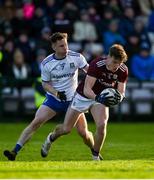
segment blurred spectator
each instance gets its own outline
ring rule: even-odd
[[[142,3],[142,0],[119,0],[120,6],[121,6],[123,10],[127,7],[130,7],[135,11],[136,15],[140,15],[141,13],[140,6],[138,1],[141,1]]]
[[[14,0],[1,0],[0,5],[0,74],[7,75],[6,69],[12,67],[13,59],[12,50],[16,47],[21,49],[25,57],[24,61],[30,65],[33,64],[36,55],[40,49],[46,50],[46,54],[51,53],[51,45],[49,41],[49,37],[52,33],[57,31],[69,33],[69,45],[76,51],[83,51],[89,61],[102,51],[97,47],[103,48],[103,53],[107,53],[108,47],[114,43],[119,43],[124,44],[130,59],[135,55],[139,55],[141,42],[147,43],[151,49],[150,54],[154,54],[154,0],[87,0],[78,1],[72,0],[46,0],[42,1],[34,0],[24,0],[20,1]],[[115,18],[118,20],[119,24],[114,23]],[[130,66],[130,61],[128,61],[126,65]],[[32,70],[35,66],[30,66]],[[129,74],[131,76],[131,70]]]
[[[65,15],[66,19],[68,19],[72,21],[74,21],[79,18],[79,12],[77,7],[73,2],[69,1],[65,3],[64,6],[63,11]]]
[[[148,16],[146,15],[150,15],[152,9],[154,9],[154,0],[138,0],[138,1],[142,14]]]
[[[140,39],[140,43],[145,42],[147,42],[151,48],[151,43],[149,38],[147,28],[146,28],[143,20],[142,17],[136,17],[135,20],[134,24],[134,28],[133,33],[137,35],[138,35],[139,39]]]
[[[38,7],[37,7],[35,11],[35,13],[34,17],[31,22],[31,35],[34,39],[35,36],[35,38],[39,38],[40,36],[40,35],[42,28],[48,26],[48,27],[51,26],[52,22],[52,20],[48,15],[47,17],[43,9],[44,8]]]
[[[90,62],[90,61],[98,57],[102,56],[103,52],[103,47],[101,43],[94,43],[93,42],[85,44],[84,51],[82,52],[86,58],[88,62],[89,64]]]
[[[99,29],[99,33],[102,34],[102,32],[105,32],[108,28],[110,23],[114,17],[113,10],[112,12],[111,8],[109,8],[105,9],[102,13],[102,18],[100,22],[99,23],[98,25],[97,23],[97,28]]]
[[[20,49],[15,49],[13,57],[13,63],[11,71],[11,74],[10,75],[16,79],[20,80],[24,80],[30,77],[30,67],[26,64],[24,59],[24,55]]]
[[[131,59],[132,57],[133,56],[139,53],[140,47],[140,40],[138,35],[134,33],[133,33],[129,34],[129,35],[126,40],[126,47],[125,45],[127,53],[128,54],[128,58]],[[130,66],[130,61],[128,61],[126,62],[128,69]],[[131,75],[131,71],[130,70],[129,75]]]
[[[3,57],[1,62],[0,64],[0,68],[1,66],[0,70],[3,76],[8,76],[9,74],[9,70],[11,69],[13,61],[14,45],[13,41],[11,40],[9,40],[5,42],[4,47],[2,53],[3,53]]]
[[[51,34],[51,29],[48,27],[43,27],[41,31],[41,37],[37,39],[36,40],[36,50],[39,49],[45,49],[47,52],[47,54],[51,53],[51,45],[49,39],[49,38]]]
[[[141,45],[139,54],[133,56],[131,60],[131,71],[134,77],[138,79],[139,80],[154,80],[154,56],[150,55],[150,45],[149,47],[148,43],[142,43]]]
[[[28,36],[25,32],[21,32],[16,42],[16,47],[20,48],[23,53],[25,57],[25,62],[27,63],[31,63],[32,59],[32,53],[29,40]]]
[[[5,40],[6,39],[4,34],[2,33],[0,33],[0,50],[1,50],[4,44]]]
[[[14,38],[13,35],[14,37],[13,33],[13,29],[11,27],[10,25],[10,27],[6,27],[4,31],[5,37],[7,39],[13,39]]]
[[[108,0],[99,0],[101,1],[97,1],[99,2],[94,4],[96,4],[96,8],[99,15],[100,14],[101,16],[102,12],[103,12],[107,9],[109,8],[108,2],[109,4]]]
[[[120,6],[120,4],[118,0],[110,0],[109,5],[109,6],[113,12],[114,13],[114,17],[116,17],[117,18],[118,16],[119,18],[122,13]]]
[[[121,17],[119,25],[119,29],[120,33],[124,38],[128,36],[129,34],[133,32],[134,27],[135,13],[133,8],[131,7],[125,7],[124,11],[124,15]]]
[[[148,34],[151,44],[151,52],[150,52],[153,56],[154,54],[154,32],[148,32]]]
[[[88,16],[87,11],[82,11],[81,13],[80,20],[75,22],[74,25],[74,29],[73,40],[79,42],[85,43],[88,42],[92,42],[96,41],[98,37],[97,36],[97,32],[94,24],[89,21],[89,14]]]
[[[15,14],[16,15],[12,18],[11,23],[11,25],[13,29],[13,32],[16,39],[18,37],[20,33],[24,31],[28,33],[30,28],[29,28],[27,23],[24,19],[22,8],[17,8]]]
[[[103,41],[104,51],[105,54],[109,54],[108,53],[110,46],[111,46],[116,43],[120,44],[124,46],[126,42],[125,41],[125,40],[121,35],[118,30],[118,26],[119,28],[118,24],[119,24],[118,20],[115,20],[115,19],[111,21],[109,25],[108,30],[107,30],[103,33],[102,34]]]
[[[73,29],[71,21],[65,17],[65,15],[63,11],[58,11],[55,16],[55,20],[54,18],[52,26],[52,30],[53,34],[55,32],[64,32],[70,34],[72,34],[72,27]]]
[[[36,53],[36,60],[33,62],[31,68],[32,66],[32,77],[40,77],[41,73],[41,63],[44,58],[45,60],[45,58],[47,55],[47,53],[45,49],[38,49]]]
[[[87,12],[88,10],[89,20],[89,21],[95,25],[97,34],[97,41],[101,42],[101,33],[102,27],[99,25],[102,23],[100,15],[98,14],[96,9],[94,5],[92,5],[88,8]]]
[[[1,7],[0,8],[0,16],[1,14],[0,21],[0,29],[3,33],[5,36],[5,38],[11,37],[13,34],[12,35],[12,30],[11,21],[14,16],[15,10],[15,8],[13,2],[11,0],[7,0],[3,3],[5,4]]]
[[[4,23],[8,23],[12,18],[14,15],[15,9],[15,5],[12,0],[5,0],[3,4],[0,8],[1,14],[4,19]]]
[[[88,12],[90,21],[91,22],[95,24],[100,22],[101,18],[99,14],[98,14],[96,9],[95,6],[91,6],[88,8]]]
[[[150,14],[148,18],[148,29],[149,31],[154,33],[154,8],[153,10]]]
[[[32,0],[24,0],[24,3],[22,9],[23,7],[23,14],[25,19],[27,20],[31,20],[32,19],[34,15],[35,7],[34,2],[33,4]]]
[[[45,4],[44,9],[47,16],[51,18],[54,17],[54,16],[57,12],[59,9],[59,4],[58,6],[55,0],[45,0]]]

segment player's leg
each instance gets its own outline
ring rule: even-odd
[[[35,117],[31,123],[25,128],[20,137],[18,141],[19,144],[24,145],[31,137],[41,125],[42,125],[47,121],[52,118],[56,115],[56,112],[47,106],[43,105],[38,109],[38,111],[36,113]]]
[[[54,111],[50,108],[48,106],[42,105],[37,111],[35,115],[35,117],[31,123],[24,129],[19,138],[13,150],[12,151],[6,150],[5,149],[4,154],[8,159],[9,160],[15,160],[15,158],[17,154],[28,140],[29,140],[39,127],[47,121],[56,115],[56,112]]]
[[[69,107],[67,111],[65,116],[64,123],[62,124],[57,125],[53,132],[49,133],[49,134],[46,139],[43,145],[42,146],[41,151],[41,155],[42,157],[46,157],[47,156],[50,149],[52,143],[58,138],[63,135],[70,133],[72,129],[75,125],[77,120],[81,113],[75,110],[70,107]]]
[[[77,130],[79,134],[83,139],[84,143],[91,149],[93,148],[94,144],[94,138],[92,132],[91,133],[88,129],[88,127],[85,115],[84,114],[83,112],[79,117],[77,122],[76,125]]]
[[[104,106],[105,105],[97,104],[95,105],[91,108],[91,113],[93,117],[96,124],[96,130],[94,138],[94,145],[92,153],[93,153],[93,158],[97,160],[97,159],[99,160],[100,159],[99,154],[101,149],[103,145],[105,140],[106,134],[107,123],[109,115],[109,108]]]

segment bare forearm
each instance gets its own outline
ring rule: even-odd
[[[42,85],[45,91],[50,93],[56,96],[57,96],[57,90],[54,89],[50,83],[42,82]]]
[[[125,95],[126,83],[119,83],[118,86],[118,88],[117,88],[123,97],[125,97]]]
[[[95,100],[96,94],[91,90],[93,89],[88,89],[84,88],[84,95],[90,99],[91,99]]]
[[[95,99],[96,95],[93,91],[92,88],[94,86],[96,79],[97,78],[93,77],[87,75],[85,80],[84,91],[84,95],[90,99],[96,100]]]

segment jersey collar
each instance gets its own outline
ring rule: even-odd
[[[62,60],[66,58],[66,56],[62,58],[58,58],[54,55],[56,54],[54,52],[53,57],[55,60]]]

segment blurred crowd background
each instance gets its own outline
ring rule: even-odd
[[[83,53],[89,62],[94,58],[100,55],[107,55],[110,46],[114,43],[121,43],[125,48],[129,57],[127,64],[129,68],[129,76],[134,77],[140,80],[150,80],[154,79],[154,4],[154,0],[77,0],[19,0],[0,0],[0,71],[2,76],[9,76],[17,78],[26,78],[32,75],[34,77],[40,76],[39,64],[42,59],[52,52],[51,46],[49,40],[50,35],[55,32],[67,32],[69,36],[69,48],[76,51]]]
[[[89,62],[96,57],[102,55],[107,55],[110,46],[115,43],[118,43],[124,46],[127,52],[129,58],[127,64],[129,71],[129,79],[135,79],[141,81],[150,81],[154,80],[154,0],[0,0],[0,75],[5,81],[3,85],[7,86],[6,80],[13,78],[19,80],[27,80],[31,77],[36,78],[40,78],[40,64],[43,59],[52,52],[49,36],[55,32],[66,32],[69,36],[68,40],[70,49],[82,53]],[[30,86],[35,85],[31,81]],[[7,92],[7,88],[3,93]],[[14,85],[18,87],[17,84]],[[140,85],[136,87],[139,88]]]

